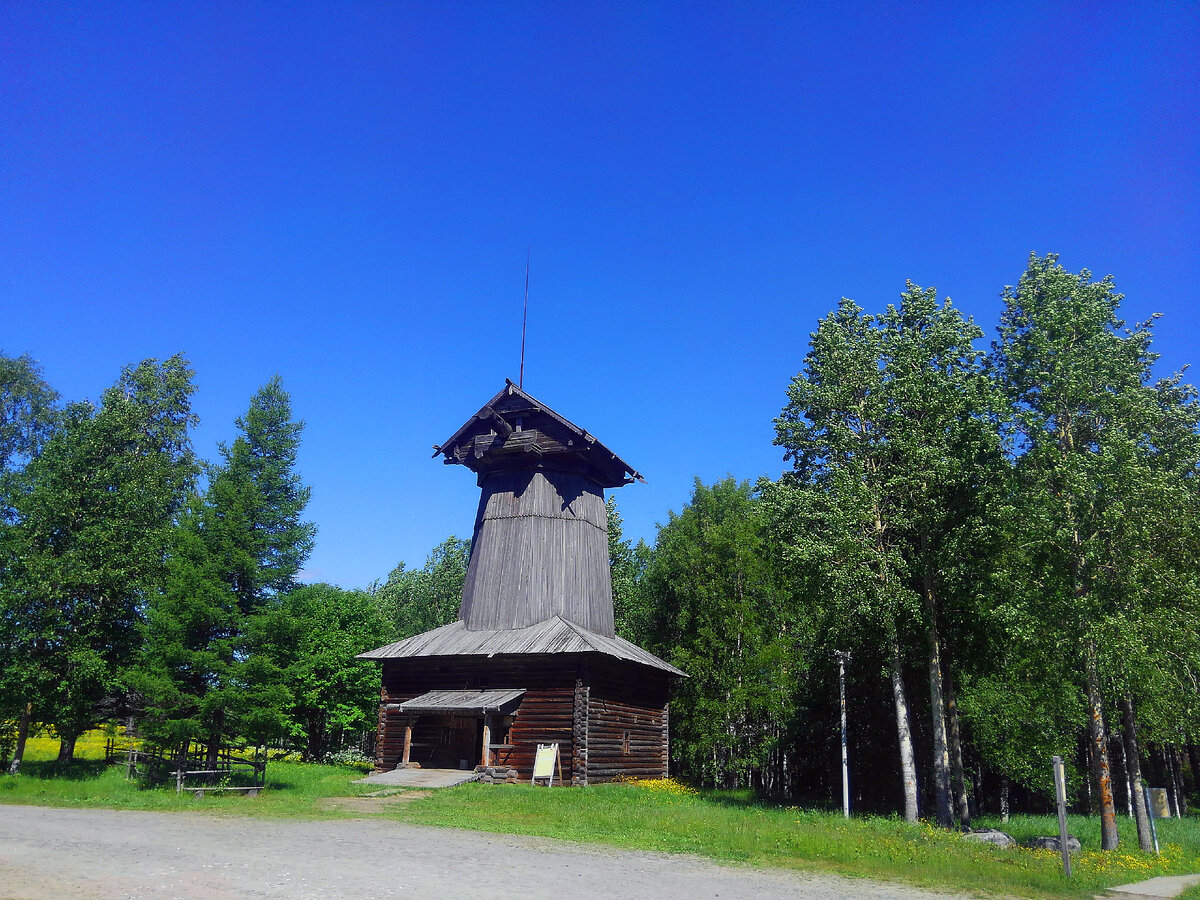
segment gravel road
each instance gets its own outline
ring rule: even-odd
[[[403,897],[440,898],[519,897],[525,900],[634,897],[649,900],[702,900],[706,898],[782,898],[914,900],[950,897],[908,888],[822,874],[798,874],[719,865],[694,857],[598,848],[545,839],[413,826],[377,819],[322,821],[280,821],[172,813],[61,809],[0,805],[0,898],[28,900],[51,898],[250,898]]]

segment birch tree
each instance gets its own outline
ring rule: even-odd
[[[841,548],[829,561],[842,570],[838,582],[858,582],[872,597],[867,606],[891,645],[893,692],[908,819],[916,819],[916,790],[908,707],[903,679],[900,625],[908,619],[924,622],[931,701],[936,818],[945,827],[954,821],[951,742],[947,726],[946,682],[941,619],[964,531],[975,510],[980,473],[998,461],[998,441],[990,421],[991,392],[974,343],[983,333],[947,301],[938,303],[936,291],[909,284],[899,303],[875,318],[847,299],[818,325],[803,370],[788,387],[788,404],[776,422],[777,440],[794,466],[794,478],[825,494],[830,522],[837,524],[808,539],[838,542]],[[958,761],[958,783],[962,784],[961,755],[952,754]]]
[[[1019,283],[1004,290],[1005,306],[991,363],[1012,407],[1007,429],[1016,459],[1022,544],[1036,568],[1038,616],[1075,657],[1082,679],[1092,753],[1092,777],[1099,801],[1103,849],[1118,846],[1105,708],[1106,659],[1132,648],[1113,644],[1113,634],[1128,633],[1141,614],[1148,593],[1137,587],[1159,540],[1152,523],[1171,519],[1179,466],[1194,468],[1194,451],[1180,448],[1177,442],[1194,443],[1195,415],[1176,378],[1153,382],[1150,321],[1128,329],[1117,313],[1122,299],[1110,276],[1096,281],[1086,269],[1075,275],[1059,265],[1057,256],[1032,257]]]

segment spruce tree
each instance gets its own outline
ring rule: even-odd
[[[196,738],[205,740],[211,760],[231,734],[258,741],[283,733],[288,695],[280,672],[267,655],[255,653],[249,636],[257,616],[268,614],[295,585],[295,578],[313,546],[315,527],[301,519],[310,494],[294,469],[303,423],[293,421],[289,397],[277,375],[254,395],[247,413],[235,421],[240,433],[231,445],[220,445],[221,463],[210,468],[207,491],[194,499],[178,530],[165,589],[154,600],[149,611],[139,683],[144,696],[147,731],[163,745],[179,747]]]

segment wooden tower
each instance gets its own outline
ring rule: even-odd
[[[509,767],[528,779],[538,743],[559,743],[564,778],[577,785],[610,780],[618,776],[661,777],[667,773],[669,680],[685,673],[615,634],[604,491],[641,479],[637,472],[591,435],[507,381],[506,386],[436,450],[446,464],[462,465],[476,472],[481,492],[459,618],[451,624],[360,655],[383,663],[376,766]]]

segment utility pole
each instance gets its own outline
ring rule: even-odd
[[[847,711],[845,681],[845,665],[851,658],[851,653],[847,651],[834,651],[833,655],[837,658],[839,669],[839,684],[840,706],[841,740],[843,814],[847,819],[850,815],[850,806],[848,768],[848,744]]]

